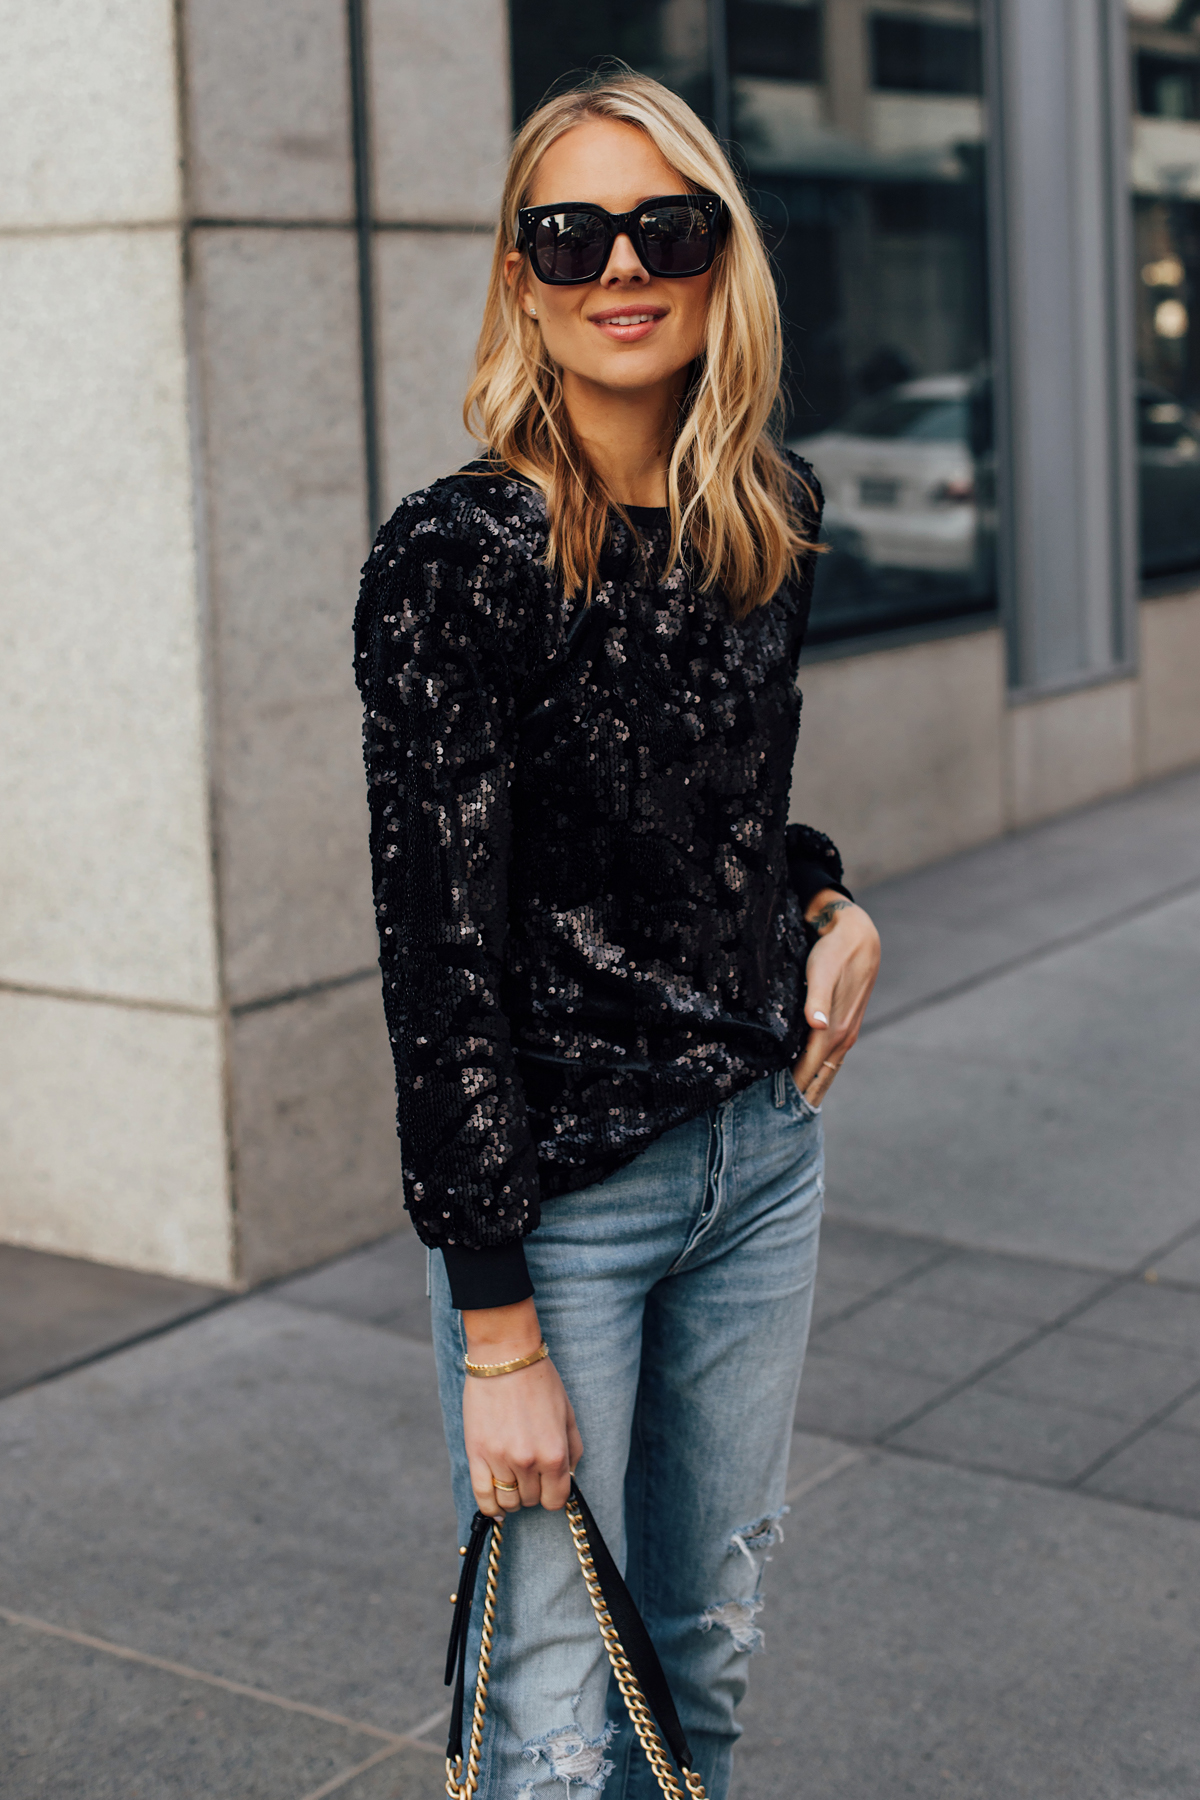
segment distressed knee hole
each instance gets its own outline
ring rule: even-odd
[[[604,1754],[614,1734],[615,1726],[610,1720],[598,1738],[590,1739],[574,1725],[563,1727],[537,1739],[528,1741],[523,1747],[523,1754],[534,1763],[545,1760],[550,1776],[564,1784],[569,1795],[573,1789],[600,1793],[615,1765]],[[535,1786],[531,1780],[518,1791],[517,1800],[528,1800]]]
[[[754,1561],[754,1552],[766,1553],[778,1543],[784,1541],[783,1518],[791,1509],[785,1505],[775,1513],[767,1515],[752,1523],[739,1528],[732,1533],[729,1542],[729,1552],[743,1554],[757,1574],[757,1566]]]
[[[700,1629],[706,1632],[718,1627],[729,1632],[736,1649],[747,1652],[754,1652],[762,1647],[764,1640],[763,1632],[753,1622],[765,1604],[758,1596],[746,1600],[731,1600],[707,1608],[701,1616]]]

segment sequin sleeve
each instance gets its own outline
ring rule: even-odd
[[[520,1240],[539,1220],[537,1159],[502,998],[512,829],[511,786],[515,705],[524,647],[519,573],[498,521],[463,499],[448,507],[434,488],[407,501],[383,530],[365,568],[355,624],[355,672],[365,707],[364,750],[369,792],[371,855],[386,1019],[394,1057],[406,1206],[424,1243],[459,1251],[495,1251],[510,1272],[523,1268]]]
[[[842,861],[836,846],[826,835],[807,825],[790,824],[786,833],[788,884],[804,909],[821,889],[830,888],[853,900],[849,889],[844,885]]]
[[[853,899],[849,889],[844,885],[842,859],[832,839],[807,824],[793,823],[788,826],[786,835],[788,884],[803,910],[823,888],[831,888]],[[824,507],[824,495],[815,472],[810,464],[794,452],[785,451],[785,457],[794,478],[797,503],[807,531],[814,540],[819,538]],[[818,557],[814,554],[808,557],[797,584],[798,596],[806,628],[811,605]]]

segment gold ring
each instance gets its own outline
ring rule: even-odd
[[[828,1067],[836,1072],[841,1068],[842,1064],[833,1062],[828,1060],[824,1060],[821,1065],[823,1067]]]
[[[498,1481],[493,1477],[493,1486],[496,1490],[506,1492],[519,1492],[518,1484]]]

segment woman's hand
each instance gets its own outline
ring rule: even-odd
[[[553,1362],[545,1358],[526,1368],[497,1378],[466,1377],[463,1398],[464,1435],[472,1486],[479,1510],[496,1519],[523,1506],[542,1505],[553,1511],[563,1509],[569,1496],[570,1478],[584,1450],[572,1407]],[[518,1305],[463,1312],[470,1361],[486,1364],[514,1360],[536,1351],[542,1338],[532,1298]],[[516,1492],[495,1488],[493,1482],[516,1483]]]
[[[805,917],[818,928],[821,936],[810,952],[807,965],[808,990],[805,1016],[810,1028],[808,1044],[792,1072],[800,1091],[806,1094],[817,1080],[816,1092],[808,1097],[817,1104],[836,1072],[823,1064],[839,1065],[857,1039],[880,964],[880,939],[872,920],[862,908],[831,889],[823,889],[811,901]]]

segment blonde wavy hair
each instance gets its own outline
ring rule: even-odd
[[[778,448],[781,329],[776,291],[758,227],[724,151],[690,107],[662,84],[621,67],[545,102],[522,126],[511,152],[475,368],[462,411],[468,430],[497,462],[543,491],[550,525],[546,559],[570,595],[594,590],[611,507],[624,513],[587,460],[570,427],[560,373],[545,351],[541,333],[517,301],[519,283],[505,280],[505,257],[516,245],[519,209],[526,204],[540,159],[553,142],[584,120],[611,119],[640,128],[688,187],[717,193],[728,211],[725,236],[713,265],[704,350],[695,363],[680,414],[667,477],[671,537],[666,568],[685,558],[699,589],[721,588],[737,618],[768,602],[803,555],[814,548],[792,473]]]

